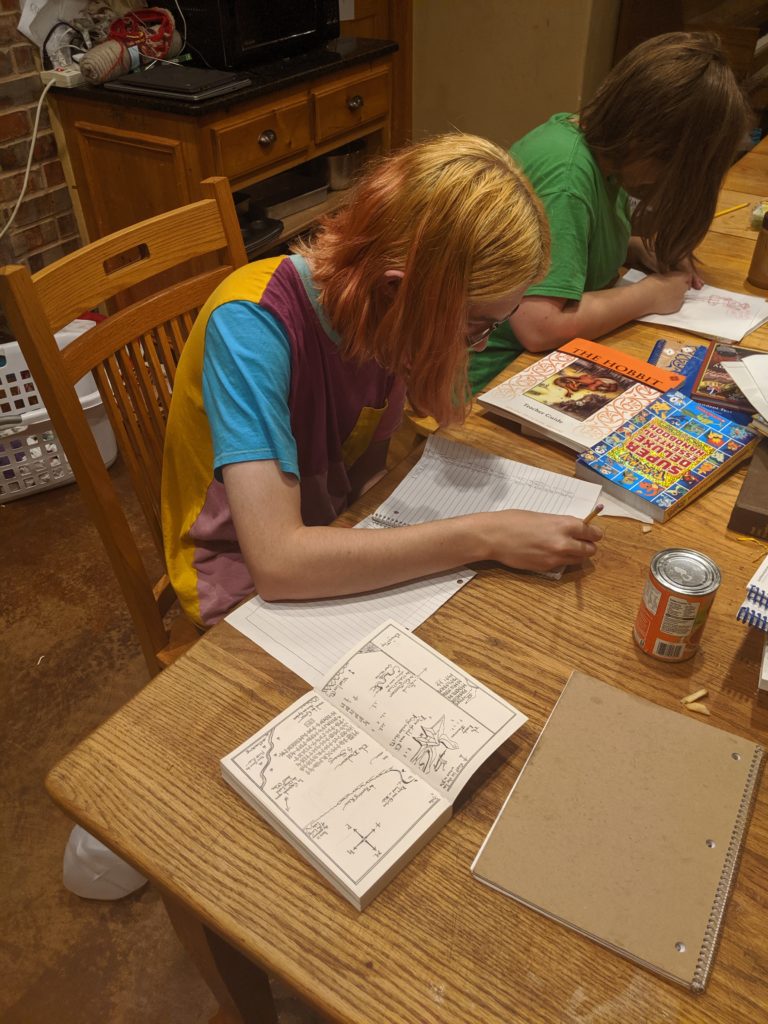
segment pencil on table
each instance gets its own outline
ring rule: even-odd
[[[587,525],[603,510],[604,506],[603,504],[597,504],[587,516],[583,520],[583,525]]]
[[[738,210],[746,207],[749,203],[745,202],[717,211],[714,215],[714,217],[718,217]]]

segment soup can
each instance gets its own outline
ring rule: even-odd
[[[636,643],[645,653],[665,661],[676,662],[687,660],[697,652],[710,609],[721,580],[721,574],[716,564],[704,554],[694,550],[682,548],[671,548],[657,552],[652,558],[633,632]]]

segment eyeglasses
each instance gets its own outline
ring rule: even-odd
[[[467,347],[471,348],[483,341],[495,330],[503,324],[516,313],[519,308],[519,303],[512,311],[500,320],[492,323],[480,332],[476,334],[467,334],[466,339]]]

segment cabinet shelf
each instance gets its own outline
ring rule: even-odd
[[[289,216],[283,219],[283,229],[279,236],[267,241],[264,245],[249,251],[249,259],[252,260],[272,251],[311,228],[319,219],[322,215],[331,212],[340,206],[344,200],[348,190],[341,190],[329,193],[323,201]]]

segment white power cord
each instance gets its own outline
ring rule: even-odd
[[[0,239],[4,236],[10,227],[18,211],[27,188],[30,173],[42,106],[45,97],[47,93],[54,84],[53,80],[47,82],[41,94],[37,105],[25,174],[20,194],[8,220],[0,232]]]

